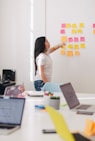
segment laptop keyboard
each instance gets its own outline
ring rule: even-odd
[[[90,105],[85,105],[83,104],[76,108],[77,109],[81,109],[85,110],[89,108],[90,107],[92,106]]]

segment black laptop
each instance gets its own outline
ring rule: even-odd
[[[25,102],[25,98],[20,98],[4,97],[0,97],[0,131],[2,128],[4,132],[2,133],[1,133],[2,131],[0,133],[0,134],[8,134],[16,129],[20,128],[21,126],[23,114]],[[5,132],[4,128],[5,130],[6,128],[6,133]]]

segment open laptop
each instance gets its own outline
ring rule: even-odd
[[[7,134],[8,134],[20,128],[21,126],[23,114],[25,102],[25,98],[20,98],[4,97],[0,97],[0,135]]]
[[[95,112],[95,105],[85,104],[80,104],[79,100],[78,99],[74,89],[71,83],[69,82],[70,83],[62,84],[61,83],[60,88],[65,99],[68,105],[69,109],[76,111],[80,111],[91,112]]]
[[[24,97],[23,93],[25,90],[24,85],[11,85],[13,86],[8,86],[6,87],[4,92],[4,96],[14,97],[23,98]]]

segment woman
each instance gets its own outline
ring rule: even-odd
[[[46,82],[50,82],[51,81],[52,71],[52,61],[50,57],[50,53],[51,53],[60,48],[64,45],[66,44],[62,43],[51,48],[50,49],[50,44],[48,40],[47,41],[46,37],[40,37],[38,38],[37,38],[35,42],[34,55],[35,72],[34,86],[36,91],[41,91],[41,89]]]

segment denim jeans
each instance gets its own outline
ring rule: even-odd
[[[41,80],[36,80],[38,81],[34,81],[34,86],[36,91],[41,91],[41,89],[45,83]]]

